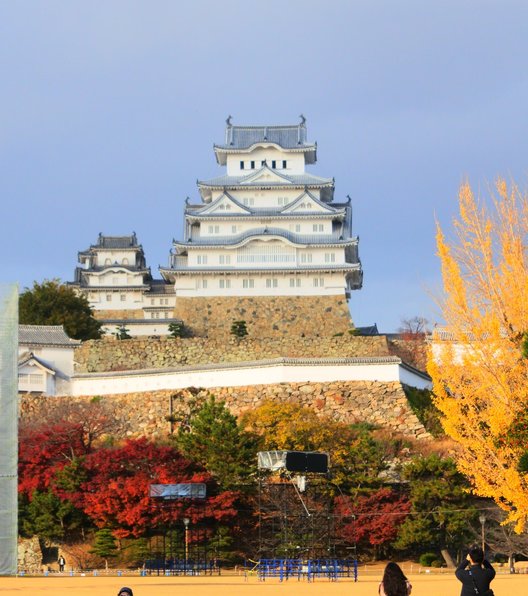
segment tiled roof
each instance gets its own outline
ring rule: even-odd
[[[130,236],[105,236],[100,233],[98,237],[97,244],[91,246],[94,248],[119,249],[133,248],[141,247],[140,246],[137,241],[137,237],[135,233]]]
[[[256,172],[252,172],[251,174],[242,176],[230,176],[226,175],[203,181],[197,181],[198,186],[211,187],[237,187],[242,186],[243,188],[264,186],[267,187],[273,186],[278,187],[299,186],[333,186],[335,181],[331,178],[324,178],[308,174],[294,175],[286,175],[281,172],[280,175],[285,181],[273,181],[255,180],[254,182],[248,181],[255,176]]]
[[[48,325],[19,325],[19,344],[36,345],[74,346],[78,345],[82,342],[70,338],[66,333],[62,325],[46,326]]]
[[[52,368],[51,368],[49,364],[45,362],[36,356],[31,352],[24,352],[19,356],[18,361],[18,366],[19,368],[32,361],[36,362],[43,368],[53,375],[57,372]]]
[[[274,143],[286,149],[303,148],[301,147],[313,148],[315,144],[307,142],[307,130],[303,123],[296,125],[270,126],[234,126],[229,124],[226,128],[226,143],[223,145],[216,145],[217,149],[246,149],[257,143],[264,143],[262,142]]]
[[[263,236],[277,236],[288,240],[296,244],[327,245],[356,245],[358,241],[357,237],[349,238],[344,237],[340,234],[321,234],[303,235],[291,232],[282,228],[264,227],[259,227],[247,231],[237,235],[223,236],[219,236],[208,238],[201,237],[191,241],[173,241],[174,246],[200,247],[213,246],[228,246],[236,245],[249,238]]]

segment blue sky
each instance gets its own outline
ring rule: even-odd
[[[458,184],[467,179],[483,193],[499,174],[514,179],[525,189],[528,154],[528,3],[520,1],[356,1],[268,0],[264,3],[239,0],[178,2],[174,1],[0,1],[0,195],[3,207],[0,222],[0,282],[19,282],[21,289],[48,278],[72,280],[78,252],[96,241],[99,232],[109,235],[137,233],[155,277],[159,265],[167,265],[172,239],[181,237],[184,197],[198,198],[195,181],[220,174],[211,147],[223,139],[226,116],[232,115],[234,124],[297,124],[299,113],[306,115],[309,139],[318,142],[318,163],[308,171],[336,179],[336,200],[351,196],[354,209],[354,232],[360,236],[360,254],[364,270],[364,288],[353,295],[350,308],[356,325],[378,324],[381,331],[395,331],[403,317],[424,316],[433,322],[439,319],[431,296],[439,291],[439,268],[434,245],[435,217],[448,229],[455,213]]]

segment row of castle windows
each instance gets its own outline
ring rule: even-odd
[[[207,231],[209,235],[225,234],[227,228],[222,227],[219,225],[208,225]],[[312,232],[320,233],[325,231],[325,225],[321,223],[312,224]],[[297,233],[301,232],[301,224],[289,224],[289,230]],[[231,228],[231,233],[235,234],[240,230],[240,226],[232,225]]]
[[[260,253],[254,252],[246,253],[242,251],[237,256],[237,263],[266,263],[289,262],[295,262],[296,258],[295,253],[284,253],[278,252],[272,253],[264,252]],[[313,253],[303,251],[300,255],[300,263],[313,263]],[[336,263],[336,253],[332,252],[324,254],[324,263]],[[219,255],[218,262],[221,265],[227,265],[231,264],[231,255]],[[204,265],[208,264],[208,255],[197,255],[197,264]]]
[[[279,278],[265,278],[265,288],[277,288],[283,284],[279,284]],[[251,278],[242,278],[242,289],[251,289],[255,287],[255,280]],[[218,287],[221,289],[231,289],[231,279],[218,279]],[[289,277],[289,287],[300,287],[303,285],[300,277]],[[202,280],[197,280],[196,285],[197,289],[207,289],[210,287],[209,280],[204,279]],[[312,279],[312,283],[313,287],[324,287],[324,277],[317,277]]]
[[[272,169],[287,169],[287,160],[271,160],[270,163]],[[257,161],[251,160],[247,161],[241,160],[240,163],[240,169],[243,170],[248,169],[255,170]],[[267,160],[261,160],[260,167],[267,165]]]

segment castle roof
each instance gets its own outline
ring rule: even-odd
[[[225,165],[227,153],[247,152],[257,145],[268,144],[273,144],[287,151],[303,151],[307,163],[316,163],[316,144],[307,141],[307,132],[305,124],[305,118],[301,116],[301,123],[294,125],[278,125],[270,126],[266,125],[252,126],[232,126],[230,116],[226,122],[225,143],[214,147],[217,160],[220,165]]]
[[[209,180],[197,181],[198,188],[240,188],[281,187],[331,187],[335,186],[333,178],[325,178],[305,173],[297,175],[289,175],[275,171],[265,165],[258,170],[248,175],[236,176],[223,175]],[[273,172],[277,178],[271,181],[259,179],[258,174],[266,170]]]
[[[106,236],[99,232],[98,240],[96,244],[92,244],[89,249],[80,252],[79,255],[86,255],[98,249],[127,249],[134,248],[142,251],[142,247],[139,243],[138,245],[136,233],[134,232],[129,236]]]
[[[351,238],[345,238],[341,235],[333,234],[319,234],[305,235],[299,234],[280,228],[267,227],[262,227],[254,228],[237,235],[223,236],[218,236],[207,238],[201,237],[191,241],[173,241],[174,247],[201,248],[213,248],[227,246],[232,247],[242,244],[251,239],[256,239],[261,236],[265,236],[267,241],[273,237],[284,240],[296,245],[327,246],[342,246],[357,245],[358,241],[357,237]]]
[[[66,333],[62,325],[21,325],[19,327],[19,344],[28,345],[42,345],[68,347],[79,345],[82,342],[70,338]]]

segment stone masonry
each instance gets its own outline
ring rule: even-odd
[[[336,333],[346,333],[353,325],[344,293],[342,296],[275,296],[229,297],[216,296],[210,297],[177,298],[174,317],[182,320],[188,333],[193,336],[212,337],[229,335],[232,321],[245,320],[250,335],[256,337],[279,337],[289,335],[302,336],[330,336]]]
[[[289,383],[200,390],[196,399],[203,400],[208,394],[212,394],[225,403],[233,413],[237,415],[254,408],[267,400],[282,402],[294,402],[313,409],[321,416],[325,416],[337,421],[348,423],[365,422],[384,427],[401,434],[419,439],[429,438],[429,435],[410,408],[401,384],[397,382],[385,383],[361,381],[323,383]],[[115,412],[117,425],[124,429],[123,436],[164,437],[171,431],[171,425],[167,418],[171,412],[185,411],[192,396],[187,390],[165,391],[124,394],[100,397],[99,402],[110,405]],[[39,396],[22,395],[20,405],[22,418],[39,416],[39,408],[62,408],[66,402],[89,401],[96,396],[71,397],[55,397],[51,400],[44,400]]]
[[[78,373],[101,372],[148,369],[154,369],[201,364],[256,361],[281,357],[300,358],[342,358],[390,356],[385,336],[361,337],[347,333],[342,336],[334,337],[311,337],[289,336],[274,339],[247,336],[241,339],[230,336],[226,338],[138,338],[120,341],[110,337],[104,340],[95,340],[84,342],[75,352],[75,369]]]

